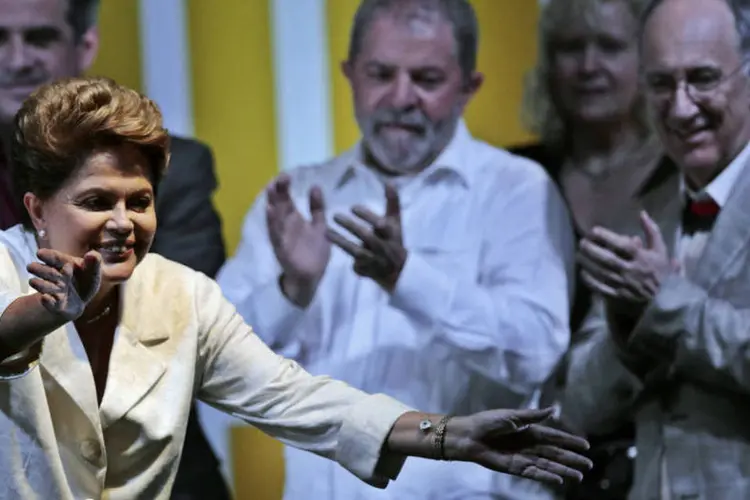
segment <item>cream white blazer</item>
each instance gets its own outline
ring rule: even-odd
[[[0,379],[0,499],[11,500],[105,498],[113,500],[167,499],[177,470],[192,398],[196,397],[253,425],[292,446],[306,449],[336,461],[366,482],[383,489],[398,473],[405,458],[383,452],[383,442],[396,419],[410,408],[386,396],[366,394],[326,377],[313,377],[295,363],[273,354],[243,321],[210,278],[156,255],[148,254],[124,286],[122,313],[112,352],[107,387],[100,407],[97,402],[93,376],[83,347],[72,322],[46,336],[40,356],[21,373],[12,373]],[[37,248],[33,235],[18,226],[0,233],[0,317],[15,298],[30,293],[26,265],[35,259]]]

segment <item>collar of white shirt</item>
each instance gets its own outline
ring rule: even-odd
[[[473,180],[473,169],[469,168],[471,152],[471,146],[474,140],[463,119],[460,119],[453,136],[448,145],[431,165],[416,176],[424,181],[435,180],[444,176],[457,179],[467,188],[471,187]],[[336,185],[341,186],[356,175],[371,169],[363,163],[362,143],[360,140],[354,147],[342,154],[341,170],[336,179]]]
[[[687,193],[689,197],[695,200],[700,200],[709,197],[722,208],[724,207],[740,174],[743,170],[750,159],[750,143],[748,143],[723,171],[704,188],[700,192],[695,192],[689,189],[683,179],[683,190]]]

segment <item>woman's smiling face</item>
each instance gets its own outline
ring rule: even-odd
[[[31,193],[25,193],[24,202],[37,231],[43,230],[44,238],[40,238],[40,245],[73,256],[80,257],[90,250],[96,250],[102,254],[102,272],[103,284],[115,285],[129,279],[137,265],[149,251],[157,225],[154,207],[154,193],[149,161],[137,147],[127,144],[97,149],[91,153],[68,181],[50,199],[42,200]]]

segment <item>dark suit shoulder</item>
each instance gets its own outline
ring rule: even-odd
[[[213,204],[212,196],[218,186],[214,165],[213,156],[209,147],[199,141],[180,137],[173,137],[172,153],[166,174],[159,183],[156,199],[156,212],[159,222],[159,227],[152,247],[153,251],[213,277],[223,262],[225,255],[221,231],[221,220]]]
[[[176,136],[171,136],[171,155],[169,165],[161,184],[162,193],[165,189],[170,190],[174,187],[181,187],[203,183],[207,183],[209,190],[217,187],[216,175],[214,170],[213,153],[209,146],[197,140]]]
[[[205,149],[210,150],[209,146],[203,142],[197,139],[174,135],[170,135],[171,144],[171,148],[188,149]]]
[[[194,163],[199,159],[208,160],[212,160],[213,155],[211,149],[207,144],[195,139],[176,136],[170,136],[171,142],[170,149],[171,153],[170,164],[170,168],[176,165],[178,169],[182,164],[187,162]]]

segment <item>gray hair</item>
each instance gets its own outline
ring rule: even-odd
[[[552,94],[551,68],[555,42],[554,35],[568,20],[581,17],[594,24],[598,21],[593,18],[594,8],[598,5],[612,1],[622,1],[629,7],[634,19],[638,20],[648,0],[547,0],[542,7],[538,28],[538,52],[536,64],[526,76],[525,81],[522,106],[522,122],[528,130],[537,135],[544,144],[556,147],[563,147],[568,133],[566,121],[555,103]],[[634,112],[637,121],[645,130],[650,132],[649,121],[643,98],[639,96]]]
[[[73,30],[74,35],[77,41],[90,29],[97,24],[98,14],[100,4],[100,0],[66,0],[68,4],[67,19]]]
[[[735,21],[735,26],[739,42],[739,48],[741,55],[746,57],[750,55],[750,0],[723,0],[729,7]],[[643,12],[640,19],[639,39],[643,37],[641,35],[646,23],[658,6],[662,4],[664,0],[650,0]]]
[[[356,12],[350,36],[348,60],[354,62],[361,51],[364,38],[368,29],[378,14],[395,12],[396,8],[407,9],[404,13],[409,21],[425,11],[437,12],[441,14],[444,19],[452,25],[457,49],[457,58],[465,79],[468,80],[476,68],[479,36],[478,22],[475,11],[468,0],[362,0]]]

